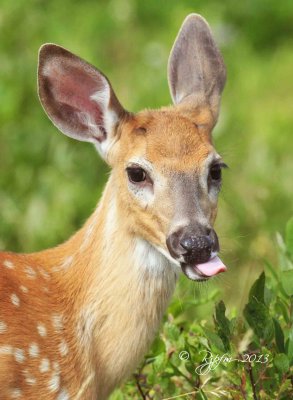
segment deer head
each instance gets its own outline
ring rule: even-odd
[[[100,71],[63,48],[52,44],[46,44],[40,50],[39,73],[39,96],[46,113],[56,126],[65,134],[75,139],[93,143],[101,155],[112,168],[110,182],[117,207],[122,210],[125,217],[125,225],[132,235],[156,249],[175,266],[180,267],[191,280],[203,280],[226,269],[217,256],[219,245],[213,226],[217,211],[217,200],[221,185],[221,170],[225,165],[213,146],[211,132],[218,118],[221,94],[225,84],[226,74],[223,60],[213,38],[207,22],[199,15],[191,14],[185,20],[176,39],[169,58],[168,79],[173,105],[159,110],[144,110],[135,114],[126,111],[119,102],[108,80]]]

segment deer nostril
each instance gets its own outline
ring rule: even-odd
[[[180,241],[180,244],[185,250],[190,251],[194,248],[194,242],[190,236],[189,238],[185,238]]]

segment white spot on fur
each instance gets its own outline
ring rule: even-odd
[[[14,388],[16,389],[12,389],[10,392],[10,395],[12,399],[16,399],[21,397],[22,395],[22,391],[18,388]]]
[[[57,392],[59,390],[60,384],[60,376],[58,372],[54,371],[52,374],[52,375],[48,382],[48,389],[52,392]]]
[[[19,287],[22,292],[24,293],[28,293],[28,291],[27,287],[26,287],[22,285]]]
[[[17,307],[19,307],[20,303],[20,299],[19,298],[16,294],[13,294],[10,296],[12,304],[16,306]]]
[[[55,332],[59,332],[63,330],[63,316],[59,314],[54,314],[52,317],[52,323],[55,330]]]
[[[2,334],[6,332],[7,330],[7,324],[5,322],[1,321],[0,322],[0,334]]]
[[[47,330],[44,324],[40,323],[37,326],[37,328],[38,332],[41,337],[46,337],[47,333]]]
[[[42,268],[39,267],[38,270],[40,274],[44,279],[48,280],[50,279],[50,275],[47,271]]]
[[[36,378],[30,373],[29,374],[28,370],[24,370],[23,372],[25,377],[25,380],[28,385],[35,385],[37,382]]]
[[[30,357],[35,358],[39,356],[39,347],[37,343],[31,343],[29,347],[29,350],[28,350]]]
[[[53,368],[56,372],[60,372],[60,366],[58,362],[54,361],[53,364]]]
[[[28,278],[33,279],[35,279],[37,275],[35,270],[31,267],[30,266],[26,266],[24,269],[25,272]]]
[[[4,260],[3,264],[5,268],[6,267],[8,269],[14,269],[15,267],[13,263],[9,260]]]
[[[67,355],[69,350],[68,347],[67,342],[66,344],[65,340],[61,340],[63,341],[59,344],[59,351],[62,356],[66,356]]]
[[[23,363],[25,360],[26,359],[24,350],[17,348],[14,350],[14,354],[15,360],[19,363]]]
[[[66,389],[63,388],[58,395],[56,400],[69,400],[70,398],[68,393]]]
[[[41,373],[45,373],[49,371],[50,369],[50,363],[49,359],[45,358],[43,359],[42,359],[40,364],[39,369]]]
[[[6,345],[8,346],[0,346],[0,355],[11,355],[13,351],[12,346]]]

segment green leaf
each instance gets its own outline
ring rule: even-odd
[[[218,326],[228,338],[231,334],[230,329],[230,322],[228,318],[225,315],[226,308],[224,303],[225,302],[221,301],[217,304],[216,303],[215,312],[215,320]]]
[[[288,339],[286,343],[286,352],[291,363],[293,362],[293,326],[292,326],[289,332]]]
[[[283,238],[279,232],[276,233],[276,238],[279,249],[284,253],[286,252],[286,246],[284,241]]]
[[[164,341],[158,336],[153,343],[152,348],[152,355],[156,356],[157,355],[158,355],[166,350]]]
[[[189,361],[188,361],[186,362],[185,363],[185,367],[188,372],[193,375],[195,372],[195,366],[193,362]]]
[[[291,381],[288,379],[285,380],[287,381],[281,382],[280,388],[279,386],[278,390],[278,394],[285,394],[285,396],[287,396],[287,395],[291,389]],[[284,397],[283,396],[279,399],[285,400],[289,397]],[[292,394],[292,391],[291,392]]]
[[[234,317],[230,320],[230,324],[229,324],[231,335],[232,335],[238,326],[239,320],[237,317]]]
[[[293,295],[293,270],[287,270],[281,272],[281,281],[284,289],[287,295],[289,296]]]
[[[279,271],[276,268],[271,265],[271,263],[266,260],[264,262],[267,269],[269,270],[271,277],[273,277],[275,282],[279,282],[279,278],[278,275]]]
[[[265,285],[264,292],[264,301],[267,306],[269,306],[273,299],[274,299],[275,295],[273,291],[267,287]]]
[[[118,389],[114,391],[111,396],[111,400],[123,400],[124,398],[124,396],[120,389]]]
[[[274,325],[275,331],[275,339],[277,348],[279,353],[285,353],[284,339],[284,335],[281,327],[277,319],[275,318],[273,318]]]
[[[180,331],[178,327],[176,325],[169,322],[166,322],[164,328],[169,339],[173,341],[177,341],[180,335]]]
[[[162,370],[166,363],[166,361],[165,354],[163,353],[157,356],[153,364],[152,363],[155,372],[158,372]]]
[[[293,254],[293,217],[291,217],[291,218],[288,222],[286,226],[286,244],[287,250],[292,256]]]
[[[224,353],[226,352],[226,350],[222,340],[218,334],[207,328],[204,328],[204,332],[206,336],[209,341],[210,345],[214,346],[219,350]]]
[[[174,318],[181,314],[183,309],[181,301],[176,299],[173,299],[173,300],[169,306],[168,310],[170,314],[172,314]]]
[[[215,312],[215,323],[217,331],[217,332],[223,343],[225,350],[226,351],[230,351],[230,340],[231,334],[230,327],[230,323],[229,319],[225,316],[226,307],[223,301],[221,301],[216,305]]]
[[[290,364],[293,365],[293,340],[287,339],[285,349],[286,347],[286,352],[290,361]]]
[[[177,353],[173,353],[170,358],[169,361],[170,359],[171,364],[177,367],[179,367],[181,363],[181,361]]]
[[[289,323],[290,321],[289,315],[289,311],[287,306],[282,299],[278,297],[275,304],[275,308],[276,312],[283,316],[284,319],[286,323]]]
[[[266,273],[262,272],[258,279],[255,281],[250,290],[249,295],[249,300],[251,300],[254,298],[263,303],[264,303],[264,297],[265,279],[265,274]]]
[[[286,354],[280,353],[281,354],[277,354],[274,359],[274,364],[278,371],[283,374],[287,372],[289,369],[289,360]]]
[[[273,338],[274,331],[274,327],[272,319],[270,316],[269,311],[265,304],[252,297],[248,304],[245,307],[243,313],[248,323],[255,333],[258,338],[262,338],[267,341]]]

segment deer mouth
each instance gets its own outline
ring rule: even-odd
[[[194,281],[205,281],[214,276],[226,271],[227,267],[223,263],[217,255],[211,257],[207,262],[199,264],[194,265],[183,263],[181,263],[181,268],[184,274],[190,279]]]

